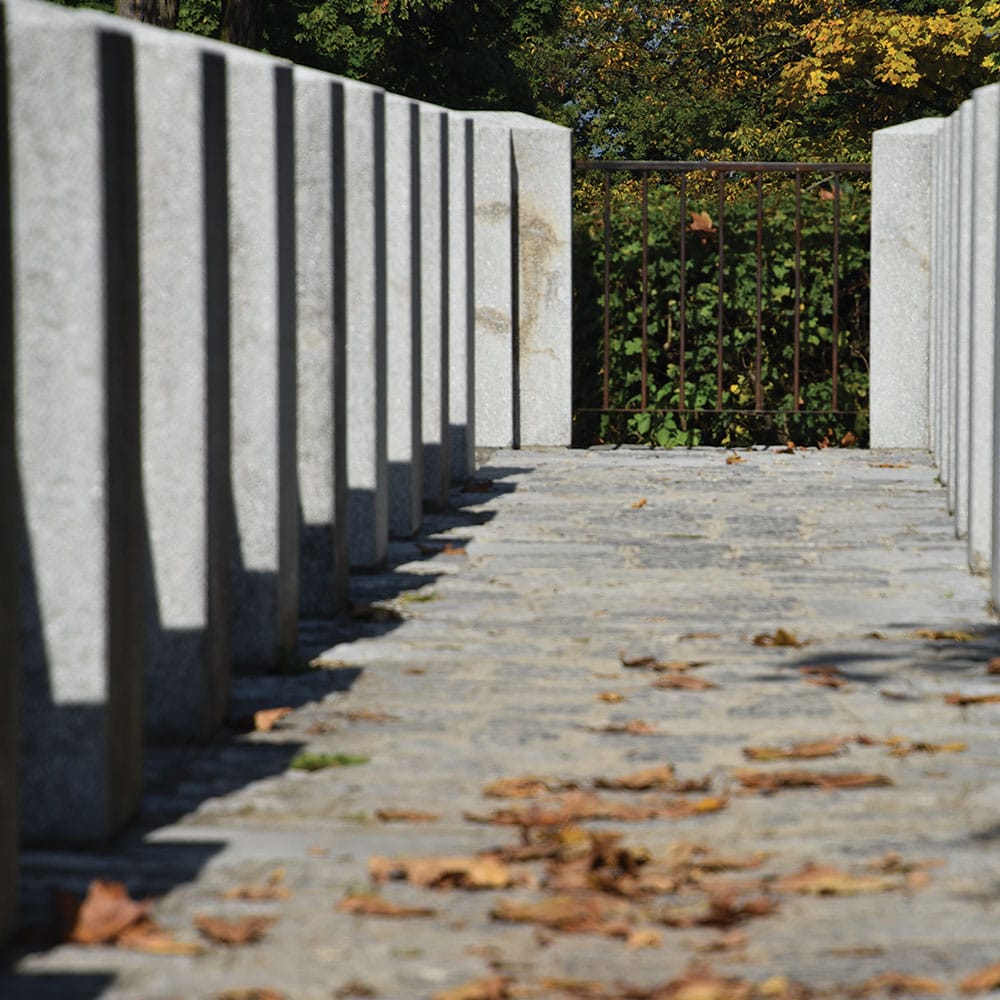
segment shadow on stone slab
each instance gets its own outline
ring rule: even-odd
[[[18,975],[5,971],[0,966],[0,995],[8,1000],[97,1000],[112,983],[114,978],[111,974],[95,973]]]

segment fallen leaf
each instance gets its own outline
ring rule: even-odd
[[[198,914],[194,920],[195,926],[207,938],[214,943],[236,946],[254,943],[262,939],[278,918],[272,916],[258,915],[251,915],[233,920]]]
[[[223,991],[212,996],[212,1000],[287,1000],[287,995],[271,989],[245,988],[237,988]]]
[[[483,787],[481,793],[484,797],[503,798],[536,798],[548,793],[563,791],[577,787],[573,784],[532,775],[498,779]]]
[[[432,1000],[504,1000],[510,996],[508,989],[510,982],[509,978],[500,976],[492,976],[486,978],[468,982],[459,986],[433,994]]]
[[[973,641],[975,636],[969,632],[956,630],[940,630],[928,628],[922,628],[911,633],[913,637],[929,640],[940,641],[950,641],[962,643]]]
[[[839,443],[841,447],[853,447],[857,442],[857,437],[853,432],[847,431],[842,437]]]
[[[747,460],[737,454],[734,453],[727,456],[726,460],[726,464],[729,465],[743,463]]]
[[[348,1000],[348,998],[372,998],[377,996],[377,991],[372,987],[365,983],[358,980],[350,980],[334,992],[333,997],[337,1000]]]
[[[994,703],[1000,703],[1000,694],[994,694],[974,695],[970,694],[964,695],[960,693],[945,694],[944,699],[947,704],[955,705],[963,707],[968,705]]]
[[[752,985],[740,979],[719,977],[709,969],[694,965],[681,977],[655,988],[647,993],[637,994],[639,1000],[748,1000],[754,993]]]
[[[614,734],[643,735],[653,735],[658,734],[658,730],[652,725],[641,719],[632,719],[625,722],[617,723],[609,723],[603,726],[590,726],[586,728],[594,732]]]
[[[428,822],[435,822],[441,819],[441,814],[433,812],[409,809],[387,807],[376,810],[375,814],[376,818],[383,822],[413,822],[417,823]]]
[[[462,485],[462,492],[469,493],[486,493],[491,491],[493,487],[493,481],[489,479],[469,479]]]
[[[118,936],[115,943],[120,948],[156,955],[200,955],[205,950],[197,943],[179,941],[171,934],[163,929],[153,920],[145,918],[123,930]]]
[[[404,674],[417,676],[426,674],[426,669],[422,668],[408,668],[404,670]]]
[[[357,621],[379,623],[403,620],[403,615],[397,610],[381,605],[366,604],[362,605],[351,605],[348,611],[349,617]]]
[[[750,898],[744,902],[740,902],[727,895],[713,896],[703,902],[689,906],[668,908],[660,913],[659,918],[662,923],[677,928],[705,927],[728,928],[754,918],[770,915],[776,911],[777,905],[773,899],[763,895]]]
[[[944,992],[944,986],[935,980],[898,973],[889,972],[874,976],[864,982],[856,991],[863,996],[869,996],[875,993],[887,993],[894,996],[909,996],[915,994],[940,994]]]
[[[392,721],[398,721],[398,717],[378,710],[368,709],[357,709],[342,712],[338,714],[350,721],[361,721],[377,723],[381,724]]]
[[[987,992],[1000,987],[1000,963],[995,963],[963,979],[959,984],[962,991],[966,993],[974,993]]]
[[[743,753],[748,759],[756,761],[766,761],[796,759],[812,759],[842,755],[848,740],[841,738],[820,741],[796,743],[785,747],[775,747],[763,746],[757,747],[749,746],[743,747]]]
[[[909,468],[911,464],[904,462],[884,462],[880,463],[869,463],[870,467],[878,468],[901,469]]]
[[[283,900],[290,898],[291,894],[287,887],[283,885],[284,869],[278,868],[271,872],[264,884],[245,884],[227,890],[222,893],[222,898],[229,900],[248,900],[252,901]]]
[[[679,640],[704,640],[717,639],[721,638],[721,634],[712,632],[689,632],[678,636]]]
[[[649,929],[633,931],[626,940],[626,945],[629,950],[635,950],[652,947],[659,947],[662,943],[662,936],[659,932]]]
[[[830,895],[843,896],[890,891],[900,888],[901,884],[899,880],[881,875],[852,875],[832,866],[811,864],[807,864],[800,871],[777,879],[770,883],[771,887],[779,893],[793,893],[811,895]]]
[[[1000,657],[995,657],[990,659],[987,665],[987,674],[1000,674]]]
[[[684,673],[691,669],[706,665],[704,661],[668,660],[663,662],[651,655],[627,656],[621,651],[618,656],[623,667],[647,669],[659,672],[678,673]]]
[[[108,882],[97,879],[90,883],[86,897],[80,905],[68,934],[68,940],[80,944],[95,944],[112,943],[128,927],[147,917],[151,904],[150,900],[136,901],[131,898],[124,884],[117,882]]]
[[[614,799],[606,799],[589,792],[572,792],[562,796],[557,796],[547,801],[537,801],[528,806],[500,809],[485,815],[466,814],[466,819],[473,822],[529,827],[564,826],[583,821],[596,820],[641,821],[658,818],[679,819],[721,810],[727,806],[728,800],[722,797],[707,797],[693,802],[685,799],[676,799],[657,802],[632,803]]]
[[[800,668],[800,672],[803,678],[807,683],[822,687],[841,688],[848,686],[849,682],[836,667],[805,666]]]
[[[282,707],[260,710],[254,713],[253,719],[255,731],[262,732],[270,732],[278,722],[293,711],[292,707],[288,706],[282,706]]]
[[[595,780],[595,788],[640,791],[655,789],[671,789],[676,780],[675,771],[672,765],[667,764],[631,773],[618,779],[599,778]]]
[[[773,634],[767,633],[762,633],[753,637],[753,644],[757,646],[776,647],[789,647],[800,648],[808,643],[800,641],[794,633],[783,628],[778,628]]]
[[[646,498],[640,498],[640,499],[632,503],[631,506],[634,509],[640,509],[646,506],[647,502]]]
[[[622,702],[626,699],[621,693],[612,691],[605,691],[596,695],[597,699],[607,703],[613,704]]]
[[[736,951],[745,948],[749,942],[749,937],[745,931],[739,930],[733,930],[697,947],[698,951],[709,953]]]
[[[699,691],[717,689],[718,685],[695,676],[679,673],[681,674],[670,674],[653,681],[651,686],[660,689],[683,690]]]
[[[920,741],[916,741],[893,747],[889,752],[891,756],[904,757],[917,753],[926,753],[928,754],[965,752],[968,748],[968,744],[961,742],[956,742],[937,744]]]
[[[464,556],[468,554],[464,546],[458,545],[457,545],[450,542],[446,543],[440,553],[447,556]]]
[[[627,903],[602,894],[583,895],[554,895],[535,902],[522,902],[501,898],[491,912],[492,919],[505,922],[534,923],[555,930],[576,933],[594,932],[627,939],[633,933],[628,921],[632,910]]]
[[[423,888],[448,889],[501,889],[525,883],[525,873],[513,869],[494,853],[463,857],[391,858],[374,856],[369,859],[369,875],[374,882],[382,882],[392,879],[404,880]]]
[[[435,915],[436,911],[430,908],[399,905],[374,894],[348,894],[336,904],[336,910],[357,915],[407,918],[416,917],[429,917]]]
[[[826,790],[837,789],[855,789],[888,786],[892,784],[891,780],[883,775],[854,772],[829,773],[800,770],[766,771],[757,771],[742,769],[734,772],[733,776],[744,788],[769,794],[783,788],[797,788],[814,787]]]
[[[883,641],[887,640],[887,636],[883,633],[878,631],[873,631],[865,634],[863,637],[864,638]]]
[[[711,234],[716,232],[710,214],[706,211],[690,211],[689,213],[691,220],[688,226],[688,231]]]

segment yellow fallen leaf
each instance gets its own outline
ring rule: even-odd
[[[640,509],[644,507],[647,503],[646,498],[640,498],[640,499],[632,503],[631,506],[634,509]]]
[[[963,979],[960,984],[961,990],[966,993],[978,993],[991,991],[1000,986],[1000,961],[983,969]]]
[[[775,880],[771,885],[775,891],[811,895],[825,895],[844,896],[891,891],[899,888],[901,884],[898,879],[879,875],[852,875],[833,866],[808,864],[798,872]]]

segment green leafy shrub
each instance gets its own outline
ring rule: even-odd
[[[804,444],[839,441],[849,432],[861,443],[867,435],[868,275],[869,181],[850,174],[841,179],[836,399],[834,406],[833,324],[834,194],[829,175],[803,175],[798,253],[801,278],[796,298],[796,202],[793,178],[767,174],[762,186],[760,345],[758,374],[758,205],[754,181],[744,174],[727,179],[723,213],[713,174],[688,174],[686,212],[682,227],[678,175],[650,174],[644,223],[641,180],[631,174],[616,174],[612,187],[608,263],[609,336],[604,361],[605,237],[600,177],[578,174],[575,221],[575,375],[577,443],[645,443],[663,446],[709,444],[730,446],[791,440]],[[720,353],[719,278],[720,215],[724,255]],[[795,306],[799,307],[798,389],[796,406]],[[647,229],[645,293],[642,278],[644,224]],[[643,301],[645,296],[646,373],[643,379]],[[605,365],[608,379],[607,405],[602,397]],[[681,240],[685,256],[682,295]]]

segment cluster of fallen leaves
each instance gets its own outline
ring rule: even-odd
[[[123,883],[94,879],[83,899],[60,889],[54,895],[57,937],[61,940],[82,945],[106,945],[158,955],[197,955],[205,951],[201,942],[180,940],[157,924],[150,914],[153,903],[152,899],[134,900]],[[207,943],[234,946],[250,944],[263,939],[277,918],[272,915],[251,914],[234,918],[197,914],[192,922],[201,936]],[[278,868],[262,883],[236,886],[222,893],[223,900],[260,902],[287,899],[291,894],[283,882],[284,872]]]

